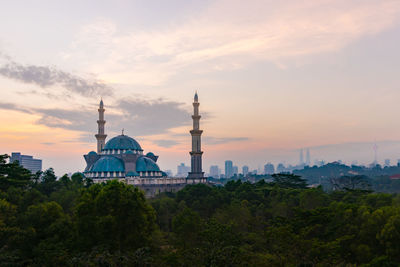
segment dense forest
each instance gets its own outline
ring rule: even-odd
[[[357,189],[369,189],[376,192],[389,193],[400,193],[400,164],[396,166],[387,166],[383,167],[379,164],[368,166],[358,166],[354,165],[350,166],[345,165],[338,162],[334,162],[319,166],[298,166],[299,169],[292,170],[291,173],[300,176],[305,179],[309,185],[321,185],[325,191],[329,191],[336,190],[340,187],[348,187],[348,181],[362,178],[363,183],[357,183]],[[218,179],[211,177],[208,178],[210,182],[221,185],[231,181],[241,180],[244,181],[249,181],[253,183],[261,180],[272,181],[273,179],[272,175],[268,174],[256,174],[250,173],[245,176],[242,174],[236,174],[232,177],[228,179],[226,178]]]
[[[15,163],[6,163],[7,156],[0,156],[0,265],[5,266],[353,266],[398,266],[400,262],[400,196],[395,194],[377,193],[365,189],[343,187],[331,192],[324,192],[321,187],[308,188],[305,180],[299,176],[288,174],[274,175],[272,182],[260,181],[254,184],[233,180],[221,188],[201,184],[189,186],[174,194],[162,194],[152,199],[145,199],[143,192],[136,188],[116,181],[100,184],[93,184],[78,173],[71,176],[56,177],[52,169],[34,175]]]

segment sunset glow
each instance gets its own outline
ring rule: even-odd
[[[0,83],[2,95],[0,102],[0,153],[22,152],[43,159],[44,168],[54,167],[58,175],[82,170],[85,165],[82,155],[96,149],[97,111],[99,100],[103,98],[105,105],[106,134],[110,138],[124,131],[139,141],[145,151],[160,154],[160,167],[176,172],[176,166],[182,162],[189,164],[192,101],[195,90],[199,92],[205,171],[212,165],[222,165],[225,160],[232,159],[238,167],[247,164],[253,169],[268,162],[294,164],[298,161],[298,149],[310,147],[312,159],[354,161],[369,163],[373,160],[372,144],[376,141],[379,147],[379,159],[389,158],[394,162],[400,157],[400,126],[398,115],[400,55],[398,51],[400,37],[400,2],[396,0],[338,1],[329,0],[291,1],[251,1],[243,8],[243,1],[230,0],[202,1],[172,0],[165,4],[143,1],[66,1],[62,3],[44,0],[32,2],[12,1],[4,3],[0,11]]]

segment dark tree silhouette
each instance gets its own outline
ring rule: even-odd
[[[291,174],[282,173],[278,174],[273,174],[272,177],[274,182],[273,183],[278,186],[284,188],[292,188],[303,189],[307,187],[307,183],[306,180],[297,175]]]

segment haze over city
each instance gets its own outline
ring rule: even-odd
[[[269,163],[298,164],[300,148],[310,148],[312,162],[316,160],[354,162],[367,165],[374,160],[373,144],[378,145],[378,160],[391,159],[394,165],[400,157],[400,125],[398,117],[400,54],[398,50],[400,38],[400,1],[361,1],[249,1],[245,7],[242,1],[171,1],[9,1],[2,3],[0,30],[0,83],[2,95],[0,102],[0,146],[2,154],[17,151],[43,159],[43,168],[53,167],[58,175],[68,172],[82,171],[85,167],[84,154],[95,149],[99,100],[103,99],[105,106],[106,133],[111,137],[124,132],[139,141],[146,151],[153,151],[160,155],[159,167],[176,171],[176,166],[182,162],[189,164],[190,136],[193,94],[198,90],[203,134],[203,169],[207,171],[211,165],[223,166],[225,160],[232,160],[237,166],[248,165],[252,170]]]

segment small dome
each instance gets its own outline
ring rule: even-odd
[[[136,170],[137,172],[156,171],[160,171],[160,169],[158,165],[151,159],[147,157],[141,157],[137,160],[136,165]]]
[[[97,154],[95,151],[91,151],[87,154],[90,155],[97,155]]]
[[[155,154],[152,152],[150,152],[146,154],[146,157],[155,157]]]
[[[124,153],[125,154],[134,154],[132,150],[129,150]]]
[[[120,172],[125,170],[122,160],[112,156],[104,156],[95,162],[95,163],[89,171],[92,172]]]
[[[135,177],[140,175],[135,171],[136,172],[131,171],[127,173],[126,176],[127,177]]]
[[[124,135],[119,135],[109,140],[106,144],[103,150],[123,149],[126,150],[142,150],[142,149],[138,142],[134,139],[128,136]]]
[[[154,154],[155,153],[150,152],[146,154],[146,158],[147,157],[151,159],[155,162],[157,162],[158,158],[159,157]]]

